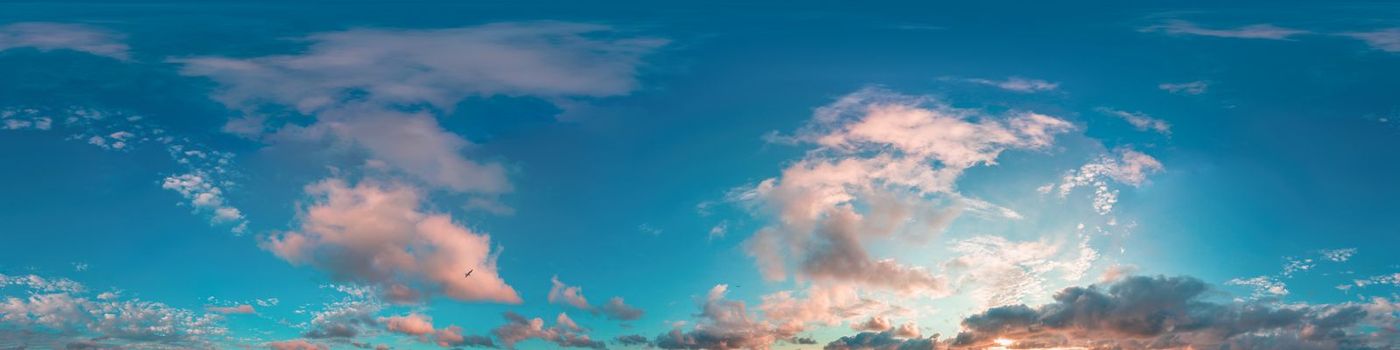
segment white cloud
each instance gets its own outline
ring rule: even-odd
[[[1018,77],[1011,77],[1004,80],[993,80],[976,78],[970,79],[966,79],[965,81],[977,84],[991,86],[1010,91],[1025,93],[1048,91],[1056,90],[1060,84],[1043,80],[1035,79],[1029,79]]]
[[[1159,32],[1174,35],[1191,35],[1228,38],[1251,39],[1286,40],[1293,36],[1310,33],[1308,31],[1275,26],[1270,24],[1256,24],[1230,29],[1219,29],[1205,28],[1191,22],[1182,20],[1171,20],[1160,24],[1142,28],[1142,32]]]
[[[1334,262],[1346,262],[1357,252],[1357,248],[1344,248],[1340,249],[1331,249],[1318,251],[1321,256],[1325,259]]]
[[[175,348],[210,347],[211,342],[220,340],[227,331],[221,324],[222,316],[213,313],[201,314],[188,310],[171,307],[163,303],[121,298],[114,293],[104,293],[97,298],[89,298],[81,284],[62,278],[47,278],[33,275],[18,277],[0,276],[0,286],[17,286],[23,291],[24,297],[0,295],[0,328],[17,328],[30,332],[54,336],[55,344],[30,344],[41,347],[60,347],[77,342],[98,341],[94,346],[120,348]]]
[[[1247,286],[1252,288],[1253,292],[1252,296],[1256,298],[1269,297],[1281,297],[1289,294],[1286,284],[1270,276],[1259,276],[1255,277],[1242,279],[1238,278],[1232,279],[1226,282],[1227,285]]]
[[[71,50],[123,60],[129,59],[129,47],[123,43],[123,36],[95,27],[79,24],[35,22],[27,22],[0,26],[0,51],[17,48],[33,48],[41,51],[64,50]]]
[[[965,169],[979,165],[992,165],[1003,151],[1014,149],[1042,149],[1050,145],[1055,135],[1073,129],[1069,123],[1054,117],[1028,112],[1012,112],[1000,117],[987,115],[975,110],[957,109],[927,97],[902,95],[877,89],[863,89],[817,110],[811,122],[788,140],[819,146],[775,177],[733,194],[731,199],[745,204],[761,214],[773,214],[772,224],[760,230],[745,243],[746,251],[756,260],[765,278],[776,280],[786,279],[790,263],[798,267],[798,278],[859,285],[936,296],[947,292],[945,279],[922,268],[870,256],[864,241],[896,235],[921,240],[937,234],[964,210],[1007,218],[1019,217],[1014,211],[962,196],[953,189],[955,181]]]
[[[291,128],[292,134],[319,139],[330,138],[363,147],[372,156],[433,186],[459,192],[500,193],[512,190],[501,164],[470,160],[463,154],[472,143],[440,126],[435,118],[453,109],[456,103],[473,96],[531,96],[560,101],[571,99],[623,95],[635,89],[640,57],[664,44],[665,40],[626,37],[606,26],[556,22],[494,24],[462,28],[423,30],[362,29],[315,34],[305,38],[311,45],[300,54],[248,58],[200,57],[176,59],[185,75],[209,77],[221,85],[214,98],[246,113],[254,120],[266,117],[255,112],[267,104],[286,106],[317,118],[317,122],[303,129]],[[235,129],[259,133],[269,125],[253,126],[242,120]]]
[[[144,145],[154,145],[164,148],[173,162],[183,169],[183,173],[166,176],[160,181],[162,188],[179,193],[197,213],[210,216],[211,224],[229,227],[232,232],[241,234],[247,230],[248,222],[240,210],[227,201],[225,190],[233,186],[233,153],[211,150],[189,138],[170,136],[165,129],[141,116],[122,112],[82,108],[70,108],[59,110],[43,110],[31,108],[0,108],[0,120],[4,120],[6,126],[11,121],[21,121],[22,128],[28,128],[66,133],[69,140],[85,142],[105,150],[116,151],[128,151]],[[53,125],[55,118],[60,123]]]
[[[1118,149],[1116,158],[1106,155],[1082,166],[1078,170],[1070,172],[1064,176],[1058,186],[1060,197],[1066,196],[1078,187],[1091,186],[1095,189],[1093,207],[1100,215],[1107,215],[1112,211],[1117,202],[1118,191],[1110,186],[1108,180],[1112,180],[1118,183],[1136,187],[1142,185],[1146,180],[1148,175],[1162,171],[1164,168],[1160,162],[1149,155],[1126,148]]]
[[[1164,135],[1171,135],[1171,128],[1170,124],[1163,120],[1155,118],[1140,112],[1131,112],[1113,109],[1104,107],[1096,108],[1097,111],[1122,119],[1141,131],[1151,130]]]
[[[1205,81],[1190,81],[1192,82],[1176,83],[1162,83],[1158,85],[1159,89],[1167,91],[1176,94],[1197,95],[1205,93],[1209,87],[1209,83]]]
[[[520,297],[498,274],[496,260],[499,250],[492,251],[489,236],[475,232],[455,222],[447,215],[421,211],[422,193],[406,185],[365,180],[353,186],[339,179],[330,179],[307,186],[307,193],[313,197],[313,204],[305,208],[299,217],[301,227],[298,231],[280,233],[265,240],[263,246],[288,262],[313,266],[330,274],[332,278],[376,285],[392,300],[403,302],[414,301],[433,294],[442,294],[457,300],[479,300],[510,303],[521,303]],[[463,276],[469,271],[474,271],[469,278]]]
[[[1342,35],[1361,40],[1365,42],[1374,49],[1393,53],[1400,52],[1400,28],[1389,28],[1389,29],[1367,32],[1358,32],[1344,33]]]
[[[950,270],[961,272],[958,282],[959,287],[969,291],[969,295],[983,308],[1028,303],[1044,295],[1052,273],[1057,272],[1060,281],[1070,282],[1079,281],[1098,258],[1098,252],[1090,247],[1087,237],[1082,237],[1078,249],[1066,250],[1059,244],[1043,241],[1030,241],[1018,242],[995,236],[980,236],[951,242],[951,249],[960,255],[946,263]]]

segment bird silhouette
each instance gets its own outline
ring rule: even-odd
[[[470,276],[474,270],[475,269],[472,269],[467,272],[464,277],[470,277]]]

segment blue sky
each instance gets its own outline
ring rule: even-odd
[[[989,4],[719,4],[417,3],[406,4],[158,3],[13,3],[0,5],[0,270],[0,348],[439,348],[896,349],[1152,347],[1350,349],[1396,347],[1400,195],[1400,8],[1390,4],[1325,2]]]

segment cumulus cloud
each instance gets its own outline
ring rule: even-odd
[[[1226,282],[1227,285],[1247,286],[1253,289],[1253,297],[1257,298],[1270,297],[1281,297],[1290,294],[1284,283],[1270,276],[1257,276],[1249,278],[1238,278],[1232,279]]]
[[[559,304],[566,304],[584,310],[592,310],[593,308],[582,294],[582,287],[574,286],[569,286],[560,281],[557,276],[551,278],[552,286],[548,294],[547,299],[550,303]]]
[[[871,256],[865,247],[867,240],[888,238],[897,235],[919,241],[937,234],[964,210],[1006,218],[1020,217],[1013,211],[957,194],[953,185],[964,170],[977,165],[992,165],[1003,151],[1014,149],[1041,149],[1049,146],[1055,135],[1073,129],[1069,123],[1057,118],[1030,112],[1013,112],[1001,117],[986,115],[978,111],[954,108],[929,97],[909,96],[871,88],[842,97],[832,104],[818,109],[811,121],[794,136],[773,138],[783,141],[817,145],[817,149],[784,170],[781,176],[764,180],[756,186],[735,192],[732,199],[745,204],[759,213],[773,215],[772,224],[761,229],[745,242],[746,251],[755,259],[765,279],[784,280],[794,264],[799,278],[828,282],[849,283],[904,292],[923,292],[933,296],[947,293],[946,280],[925,269]]]
[[[487,337],[476,335],[464,335],[460,327],[456,325],[435,329],[431,317],[415,313],[402,316],[381,317],[377,320],[383,324],[386,330],[395,333],[415,336],[420,341],[433,343],[443,347],[459,347],[463,346],[476,347],[494,347],[494,343]]]
[[[902,336],[890,331],[883,332],[863,332],[850,336],[843,336],[827,344],[823,349],[828,350],[933,350],[937,348],[938,341],[936,337],[932,338],[921,338],[916,335],[912,337]]]
[[[663,349],[707,349],[716,350],[739,349],[765,349],[778,340],[793,337],[797,334],[786,334],[769,324],[758,319],[756,315],[750,313],[743,302],[724,299],[728,289],[728,285],[717,285],[711,289],[702,303],[700,316],[703,320],[688,330],[678,327],[658,336],[653,345]]]
[[[1270,24],[1257,24],[1229,29],[1216,29],[1202,27],[1192,22],[1181,20],[1171,20],[1160,24],[1146,27],[1140,30],[1144,32],[1158,32],[1173,35],[1188,35],[1245,39],[1288,40],[1293,36],[1310,33],[1308,31],[1275,26]]]
[[[1341,249],[1334,249],[1322,250],[1317,252],[1326,260],[1333,262],[1346,262],[1357,252],[1357,248],[1343,248]]]
[[[1170,124],[1163,120],[1155,118],[1140,112],[1131,112],[1102,107],[1097,109],[1099,112],[1113,116],[1123,120],[1127,122],[1139,130],[1144,131],[1151,130],[1164,135],[1171,135],[1171,128]]]
[[[1082,166],[1078,170],[1070,172],[1064,176],[1058,186],[1060,197],[1066,196],[1078,187],[1091,186],[1095,189],[1093,204],[1094,209],[1103,216],[1111,213],[1117,202],[1118,191],[1110,186],[1109,180],[1122,184],[1137,187],[1146,182],[1148,176],[1164,170],[1163,165],[1156,159],[1146,154],[1127,148],[1121,148],[1115,152],[1117,157],[1106,155]]]
[[[727,300],[728,285],[717,285],[710,290],[700,302],[699,320],[687,328],[685,324],[677,324],[671,330],[656,337],[654,346],[665,349],[766,349],[778,342],[797,344],[816,344],[810,339],[798,335],[816,326],[830,326],[872,318],[885,319],[896,316],[908,316],[908,310],[862,296],[852,286],[840,285],[812,286],[802,295],[784,291],[763,296],[757,313],[751,312],[743,301]]]
[[[815,285],[808,287],[804,293],[800,294],[789,291],[781,291],[763,296],[758,307],[765,322],[772,324],[779,336],[774,338],[785,338],[806,330],[813,326],[831,326],[849,322],[851,327],[857,329],[879,327],[883,330],[893,327],[892,317],[905,317],[912,316],[910,310],[864,295],[852,286],[836,284],[834,285]]]
[[[644,313],[643,310],[626,304],[623,298],[619,297],[613,297],[601,308],[601,312],[608,317],[615,320],[624,321],[633,321],[641,318]]]
[[[651,344],[651,341],[646,337],[641,335],[633,334],[628,335],[620,335],[614,338],[613,342],[625,346],[647,346]]]
[[[323,344],[309,342],[301,339],[292,339],[294,340],[276,341],[267,343],[266,345],[273,350],[326,350],[330,348]]]
[[[1341,34],[1349,37],[1364,41],[1373,49],[1393,53],[1400,52],[1400,28],[1390,28],[1381,30],[1366,32],[1352,32]]]
[[[581,287],[568,285],[562,282],[556,276],[551,279],[552,286],[546,299],[551,303],[568,305],[592,313],[596,315],[600,313],[611,319],[622,321],[631,321],[639,319],[645,311],[626,304],[622,297],[614,297],[600,307],[592,306],[583,295]]]
[[[248,119],[233,122],[237,130],[255,136],[280,127],[257,112],[265,106],[281,106],[316,118],[317,122],[305,127],[287,127],[287,132],[302,137],[343,141],[364,149],[373,158],[433,186],[453,191],[492,194],[510,191],[502,164],[470,160],[463,154],[472,143],[442,127],[435,118],[451,111],[457,103],[471,96],[532,96],[554,101],[623,95],[637,88],[636,73],[642,57],[666,42],[662,39],[632,38],[602,25],[554,22],[494,24],[461,28],[416,30],[362,29],[314,34],[303,39],[311,44],[299,54],[247,58],[197,57],[175,59],[185,75],[208,77],[221,85],[214,97],[226,105],[249,114]]]
[[[437,330],[434,334],[432,339],[437,345],[448,348],[467,347],[476,347],[495,348],[496,346],[492,340],[488,337],[479,335],[464,335],[460,326],[453,325]]]
[[[1005,90],[1024,93],[1047,91],[1051,91],[1057,89],[1059,84],[1042,80],[1017,77],[1011,77],[1004,80],[975,79],[966,79],[965,81],[972,83],[996,87]]]
[[[123,60],[129,59],[129,47],[123,42],[124,36],[99,28],[81,24],[34,22],[26,22],[0,26],[0,51],[18,48],[33,48],[41,51],[64,50],[71,50]]]
[[[527,340],[536,339],[550,342],[561,347],[591,348],[598,349],[607,348],[604,343],[590,338],[583,329],[564,313],[560,313],[556,318],[555,325],[551,327],[546,327],[544,321],[539,318],[528,319],[520,315],[510,312],[503,314],[508,322],[491,331],[508,349],[513,349],[516,343]]]
[[[1246,345],[1266,341],[1274,345],[1262,348],[1361,348],[1374,339],[1363,334],[1362,330],[1375,325],[1362,325],[1368,316],[1364,306],[1352,304],[1310,305],[1276,305],[1252,302],[1220,303],[1207,300],[1208,285],[1191,277],[1154,277],[1134,276],[1106,286],[1073,287],[1064,289],[1054,296],[1054,302],[1036,308],[1020,305],[998,307],[964,318],[961,331],[949,344],[956,348],[978,348],[995,345],[1017,348],[1082,347],[1086,346],[1133,349],[1158,348],[1260,348]],[[1383,315],[1390,322],[1394,322],[1393,315]]]
[[[1209,83],[1205,81],[1190,81],[1192,82],[1176,83],[1162,83],[1158,85],[1159,89],[1167,91],[1176,94],[1197,95],[1205,93],[1209,87]]]
[[[383,323],[388,330],[392,332],[410,335],[424,335],[432,333],[434,329],[431,318],[416,313],[403,316],[395,316],[384,318],[378,320]]]
[[[313,204],[303,209],[299,216],[300,230],[284,232],[265,238],[261,246],[294,265],[309,265],[328,273],[337,280],[365,283],[377,286],[394,302],[412,302],[432,294],[441,294],[457,300],[520,303],[520,297],[500,276],[496,267],[497,251],[492,250],[489,236],[474,232],[453,221],[448,215],[426,212],[421,209],[422,193],[406,185],[365,180],[353,186],[340,179],[330,179],[307,186],[307,193],[313,197]],[[463,278],[461,274],[474,269],[471,279]]]
[[[246,232],[249,222],[240,209],[231,204],[225,191],[234,186],[233,154],[208,148],[188,138],[170,135],[164,128],[142,116],[123,112],[84,108],[70,108],[59,110],[28,108],[0,108],[0,129],[7,130],[27,129],[38,130],[50,130],[67,133],[66,139],[81,141],[109,151],[123,152],[135,149],[139,146],[151,144],[164,148],[169,157],[181,168],[180,173],[166,176],[160,183],[163,188],[177,193],[183,197],[195,213],[210,217],[211,224],[229,227],[232,232],[239,234]]]
[[[216,313],[201,314],[161,303],[131,298],[123,298],[114,293],[105,293],[91,298],[81,284],[63,278],[47,278],[34,275],[16,277],[0,275],[0,292],[18,292],[23,295],[0,294],[0,329],[19,329],[31,335],[42,335],[44,340],[29,344],[38,347],[64,347],[64,344],[106,348],[210,348],[226,334],[222,316]],[[10,336],[0,331],[0,338]]]

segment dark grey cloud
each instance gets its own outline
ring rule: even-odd
[[[1361,331],[1368,314],[1362,305],[1351,304],[1309,305],[1287,305],[1256,302],[1215,302],[1208,299],[1210,287],[1193,277],[1134,276],[1110,285],[1066,288],[1055,295],[1052,303],[1036,308],[1020,305],[996,307],[962,320],[963,331],[950,342],[950,346],[975,348],[991,345],[998,339],[1012,339],[1017,347],[1079,346],[1111,347],[1129,349],[1191,346],[1197,348],[1262,349],[1293,348],[1299,349],[1386,348],[1395,346],[1395,342],[1369,337]],[[1393,315],[1386,315],[1394,327]]]
[[[854,350],[858,349],[879,350],[934,350],[937,346],[937,336],[926,338],[902,338],[890,331],[883,332],[863,332],[850,336],[844,336],[827,344],[823,349],[830,350]]]

